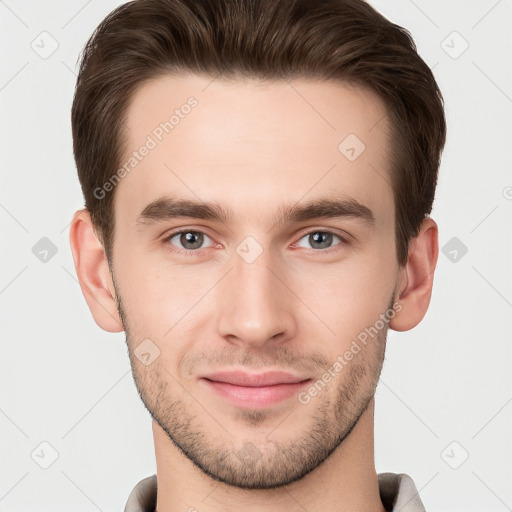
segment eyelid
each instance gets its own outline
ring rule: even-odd
[[[352,235],[345,231],[336,228],[324,226],[325,227],[319,226],[310,227],[304,228],[299,232],[299,239],[306,235],[317,232],[324,232],[333,234],[341,238],[346,239],[353,239]]]

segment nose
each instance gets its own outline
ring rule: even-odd
[[[257,348],[262,346],[271,340],[275,343],[281,343],[294,337],[296,332],[296,316],[293,311],[297,307],[294,295],[287,286],[283,267],[279,268],[279,262],[273,261],[268,251],[264,251],[256,260],[250,264],[236,254],[233,255],[233,268],[222,281],[217,288],[215,302],[218,309],[218,325],[219,335],[231,343],[241,346]]]

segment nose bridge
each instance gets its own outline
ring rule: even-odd
[[[219,333],[232,341],[236,340],[240,343],[255,345],[262,345],[271,338],[278,335],[285,338],[291,335],[294,328],[293,306],[289,292],[286,287],[276,275],[276,271],[273,267],[279,266],[269,250],[259,250],[255,257],[255,249],[248,241],[249,246],[242,244],[237,248],[237,254],[233,254],[233,267],[222,287],[218,291],[219,309]]]

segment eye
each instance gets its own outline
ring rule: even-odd
[[[184,230],[172,234],[163,241],[172,245],[177,245],[173,241],[175,238],[178,243],[177,247],[182,250],[193,251],[197,249],[203,248],[203,244],[205,240],[205,238],[211,242],[212,242],[210,238],[205,234],[199,231],[188,230]],[[213,244],[206,246],[209,247]]]
[[[338,239],[340,243],[334,245],[340,245],[346,242],[345,240],[338,235],[328,231],[312,231],[300,239],[297,243],[298,247],[312,248],[316,250],[326,249],[331,247],[334,239]],[[302,243],[301,243],[304,239],[306,244],[310,244],[310,246],[308,247]]]

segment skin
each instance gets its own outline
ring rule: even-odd
[[[135,382],[143,401],[152,416],[158,481],[157,511],[215,511],[383,511],[374,463],[374,394],[384,358],[387,328],[405,332],[418,324],[428,309],[438,251],[438,225],[428,216],[410,245],[408,262],[403,268],[397,264],[393,194],[389,181],[388,128],[384,103],[370,91],[328,81],[304,80],[264,82],[253,80],[228,81],[197,76],[164,76],[146,83],[135,93],[127,112],[128,142],[126,156],[141,145],[156,126],[194,95],[199,104],[114,188],[115,236],[111,270],[86,209],[75,212],[69,236],[80,285],[97,325],[110,332],[125,330]],[[307,405],[292,397],[262,410],[233,405],[209,389],[201,378],[207,373],[229,368],[255,373],[280,369],[317,381],[366,327],[372,326],[395,302],[400,310]],[[235,214],[229,222],[184,217],[136,223],[146,205],[168,193],[176,198],[218,203]],[[321,198],[354,199],[371,210],[375,219],[372,225],[357,217],[318,218],[295,222],[276,222],[280,206],[303,203]],[[337,147],[350,132],[357,135],[367,148],[355,161],[349,161]],[[263,252],[250,264],[236,251],[247,236],[253,236]],[[143,364],[133,351],[147,338],[160,353],[149,365]],[[167,238],[179,229],[204,232],[203,245],[195,249],[181,237]],[[327,231],[336,235],[323,247],[308,234]]]

